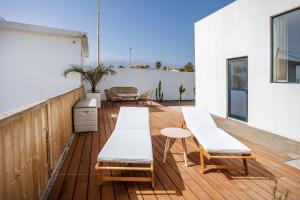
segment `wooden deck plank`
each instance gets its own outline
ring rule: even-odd
[[[71,160],[69,168],[67,173],[61,190],[59,199],[72,199],[73,197],[75,187],[78,173],[78,171],[80,164],[81,157],[85,140],[85,136],[83,135],[79,135],[78,141],[73,155]]]
[[[98,177],[95,167],[97,161],[97,157],[99,153],[100,148],[99,147],[100,143],[99,142],[99,133],[97,132],[93,132],[92,135],[92,143],[91,147],[92,149],[91,153],[90,166],[90,170],[88,188],[88,199],[91,200],[98,200],[101,198],[100,189],[98,183]]]
[[[270,191],[271,186],[269,189]],[[263,190],[262,192],[264,192]]]
[[[79,200],[83,199],[87,199],[88,184],[89,180],[90,162],[91,151],[92,141],[92,135],[91,133],[87,133],[85,140],[84,147],[83,145],[83,150],[80,163],[78,174],[76,182],[75,190],[74,192],[73,199],[77,199]]]
[[[270,194],[268,194],[263,190],[261,190],[262,185],[262,181],[260,181],[259,188],[255,187],[254,188],[254,189],[259,191],[257,193],[261,194],[259,195],[264,195],[265,200],[266,199],[270,199],[271,191],[271,184],[268,188],[268,190]],[[257,196],[254,198],[256,199],[259,197]],[[250,185],[252,184],[250,181]],[[293,196],[293,194],[290,195]],[[244,182],[247,184],[245,181]],[[253,196],[253,193],[252,194]]]
[[[199,199],[197,198],[206,199],[211,199],[206,195],[208,194],[203,193],[203,190],[195,184],[191,183],[192,182],[190,177],[183,173],[180,173],[180,175],[175,171],[180,169],[173,170],[175,169],[171,167],[169,163],[167,163],[160,166],[163,168],[164,172],[168,175],[173,183],[182,190],[183,197],[186,199]],[[154,147],[153,150],[157,162],[162,161],[163,157],[158,151],[163,149],[158,149]],[[153,142],[153,145],[155,146],[155,142]],[[180,168],[180,166],[177,167]]]
[[[108,139],[112,133],[113,130],[115,126],[111,116],[110,107],[106,107],[102,110],[104,110],[104,120],[108,123],[104,123],[105,132],[106,136],[106,139]],[[119,191],[117,192],[115,192],[115,196],[116,200],[124,199],[125,200],[129,200],[129,198],[127,190],[125,186],[125,184],[119,183],[115,183],[115,182],[113,183],[114,189],[115,191]],[[118,170],[117,173],[119,173]],[[106,184],[105,182],[104,184]]]
[[[110,106],[103,106],[99,111],[99,132],[80,134],[76,135],[50,194],[49,199],[73,199],[119,199],[132,200],[157,199],[161,200],[180,199],[215,199],[219,200],[224,199],[257,199],[266,200],[271,199],[271,188],[274,183],[274,179],[278,178],[278,187],[279,193],[284,194],[287,188],[290,192],[289,196],[291,200],[300,199],[300,171],[293,168],[285,164],[286,157],[274,154],[271,150],[240,138],[237,138],[253,149],[257,156],[257,161],[249,161],[249,176],[244,176],[243,171],[237,170],[228,170],[214,171],[203,174],[200,173],[199,166],[199,161],[198,148],[193,139],[187,139],[188,157],[191,165],[187,168],[184,164],[182,155],[177,153],[182,151],[182,146],[179,141],[173,142],[170,151],[174,154],[169,154],[166,164],[162,164],[162,159],[165,141],[165,138],[160,135],[160,129],[171,126],[179,127],[182,118],[182,114],[155,103],[154,106],[150,106],[150,118],[154,159],[155,179],[156,186],[153,189],[149,183],[129,183],[107,182],[100,188],[98,185],[98,180],[97,173],[94,168],[99,151],[104,145],[114,129],[120,105]],[[215,162],[223,162],[228,164],[239,165],[243,163],[239,160],[215,160]],[[130,175],[145,175],[145,172],[129,172]],[[129,103],[125,106],[136,106],[136,104]]]
[[[181,165],[183,169],[185,167],[183,163],[182,155],[174,154],[172,155],[171,155],[177,164],[178,165],[180,166]],[[197,196],[201,199],[206,199],[208,198],[206,193],[204,193],[204,192],[200,185],[198,185],[198,187],[196,191],[193,192],[197,195],[200,195],[202,192],[202,196]],[[189,177],[186,177],[184,181],[186,183],[192,179],[193,179],[193,184],[190,185],[194,185],[195,188],[197,185],[197,181],[199,180],[195,181],[193,178]],[[229,194],[227,195],[228,199],[236,199],[235,197]],[[172,148],[174,149],[174,152],[178,152],[182,151],[182,150],[178,148]],[[166,162],[170,163],[170,160],[172,159],[168,158],[170,159]],[[220,188],[219,186],[219,190],[222,190],[221,186]],[[174,164],[171,164],[171,166],[174,166]],[[175,143],[174,142],[173,147],[174,147]],[[189,184],[188,187],[191,187]],[[183,173],[181,172],[180,172],[181,174]],[[213,185],[216,186],[216,184]],[[170,155],[168,156],[170,157]],[[225,192],[227,192],[226,190]],[[197,170],[198,172],[198,169]]]
[[[127,182],[129,183],[125,183],[128,191],[129,198],[133,200],[142,200],[143,198],[143,197],[140,190],[138,183],[132,182]],[[110,107],[110,110],[111,118],[114,122],[114,124],[116,124],[117,116],[119,111],[119,107]],[[135,175],[134,172],[130,172],[132,171],[128,172],[128,175],[133,176]]]
[[[194,176],[189,176],[193,179],[194,179],[196,184],[199,184],[200,187],[206,186],[209,187],[209,184],[204,184],[206,183],[202,181],[198,181],[203,179],[200,177],[194,178],[195,174],[192,175]],[[210,193],[214,194],[213,197],[213,199],[222,199],[222,197],[216,193],[213,192],[216,191],[212,188],[210,188],[209,190],[208,188],[207,194],[211,194]],[[160,143],[161,148],[163,148],[165,144],[165,142],[162,136],[158,136],[154,138],[156,138],[156,141],[159,145]],[[178,142],[175,142],[171,148],[171,149],[177,145],[178,144],[178,146],[176,147],[180,146],[180,148],[178,148],[174,151],[179,152],[183,152],[182,147],[180,143],[179,145]],[[182,161],[181,162],[177,164],[183,164],[183,160],[182,156],[181,156],[177,159]],[[190,171],[189,168],[183,167],[183,168],[186,172]],[[165,124],[160,128],[164,128],[166,123],[167,122],[163,122]],[[171,166],[174,166],[174,163],[171,163]],[[175,154],[174,155],[175,157],[179,157]],[[160,121],[164,119],[162,119],[158,120],[161,122],[163,121]],[[162,152],[162,150],[159,151]],[[170,161],[168,160],[167,160],[168,162]],[[200,184],[198,183],[200,182]]]
[[[226,181],[227,180],[223,180],[222,179],[222,175],[221,177],[219,172],[218,175],[217,175],[213,173],[212,174],[209,178],[208,176],[207,178],[212,180],[209,180],[213,182],[209,183],[213,185],[220,191],[222,191],[222,194],[228,199],[232,199],[236,198],[241,199],[246,199],[248,198],[246,194],[245,196],[245,193],[241,193],[238,189],[237,191],[234,186]],[[182,147],[176,143],[174,143],[173,147],[177,146],[177,150],[174,151],[177,151],[181,148],[178,148],[179,146]],[[166,122],[162,119],[159,121],[165,125],[168,122]],[[261,197],[256,196],[255,199],[259,199]],[[219,184],[219,183],[221,179],[222,181],[222,185]],[[172,125],[174,126],[177,125],[172,122],[173,123]],[[218,180],[218,181],[214,183],[214,180]],[[188,142],[189,144],[187,145],[192,146],[189,142]],[[198,146],[194,147],[197,148],[197,147]],[[196,159],[197,161],[197,158]],[[228,189],[225,189],[226,188]]]
[[[173,147],[173,150],[176,152],[183,152],[182,145],[177,142],[179,141],[176,141],[171,147],[171,151]],[[224,190],[224,185],[221,186],[223,187],[219,187],[219,190],[223,190],[223,194],[226,194],[227,198],[231,199],[235,199],[236,197],[229,192],[225,191]],[[160,119],[159,122],[160,123],[161,123],[162,128],[167,124],[168,124],[164,119]],[[160,143],[162,149],[164,144],[160,140],[161,136],[157,137],[156,137],[158,142]],[[179,158],[177,154],[172,155],[175,157],[178,157],[178,159],[183,161],[181,155]],[[216,186],[220,185],[219,184],[219,181],[216,182],[215,185]],[[189,141],[187,141],[188,145],[189,146],[190,146]],[[200,182],[196,180],[195,183]],[[243,199],[245,199],[245,195],[244,194]],[[171,124],[171,126],[173,125],[174,127],[174,124]],[[231,189],[230,191],[232,192],[233,190]],[[223,182],[225,183],[226,186],[226,182]],[[198,172],[200,171],[198,170],[197,170]],[[216,179],[217,180],[218,180],[218,178]],[[178,123],[177,124],[178,126]]]
[[[173,164],[165,163],[167,164],[162,164],[163,155],[161,153],[163,152],[164,146],[160,149],[155,146],[155,142],[156,138],[154,136],[153,139],[153,151],[155,159],[156,160],[158,164],[157,166],[161,167],[164,173],[169,177],[171,182],[174,184],[177,189],[181,191],[181,193],[185,199],[197,199],[197,195],[201,195],[201,190],[202,189],[198,188],[198,192],[195,194],[188,186],[190,182],[190,180],[189,182],[190,177],[187,177],[186,174],[178,172],[181,170],[177,167],[179,166],[174,167],[170,166]],[[153,118],[151,118],[151,125],[152,134],[156,134],[157,132],[157,125],[153,120]],[[202,199],[206,199],[204,198],[207,197],[207,195],[203,196],[202,195]]]
[[[75,136],[72,143],[67,155],[65,159],[58,175],[55,183],[53,186],[49,196],[49,199],[54,200],[58,199],[59,197],[60,192],[64,182],[65,177],[67,173],[69,166],[71,160],[78,140],[78,136]]]
[[[109,182],[105,184],[100,188],[101,190],[101,199],[110,200],[115,200],[115,195],[113,185],[113,184]],[[100,110],[101,114],[99,118],[100,122],[99,124],[100,130],[100,149],[102,149],[104,145],[108,138],[106,138],[105,128],[104,127],[105,123],[107,123],[107,120],[104,120],[104,108],[103,108],[101,109]]]
[[[174,154],[175,161],[176,161],[177,165],[179,165],[181,170],[178,172],[181,174],[186,173],[186,177],[184,180],[185,184],[188,181],[191,183],[186,185],[188,185],[188,187],[192,187],[192,189],[197,196],[202,199],[223,199],[213,188],[209,188],[208,191],[205,191],[205,187],[204,185],[205,183],[200,176],[195,176],[199,174],[188,173],[189,169],[188,171],[185,165],[184,165],[182,157],[178,156],[179,155]],[[162,151],[162,146],[159,146],[161,141],[158,140],[160,139],[156,139],[153,144],[157,149],[159,153],[160,152]],[[169,165],[173,165],[172,162],[174,162],[174,161],[168,158],[167,163],[168,165],[171,161],[171,164]],[[211,192],[213,194],[213,198],[209,197],[210,195]],[[164,158],[163,157],[162,153],[160,156],[160,159]],[[192,179],[192,181],[190,180],[188,179]],[[202,193],[202,197],[201,195]]]
[[[143,199],[170,199],[170,198],[164,195],[159,194],[154,191],[149,183],[142,183],[141,182],[140,186],[135,188],[138,189],[138,193],[142,195]],[[115,128],[116,118],[109,117],[109,121],[111,129],[112,131]],[[110,108],[107,109],[110,111],[109,114],[110,116],[114,116],[116,113],[114,109],[110,107]],[[147,191],[148,191],[146,195],[145,193],[143,197],[143,195],[140,191],[139,189],[140,187]],[[138,172],[140,173],[135,173],[135,175],[142,176],[146,176],[146,173],[142,172]],[[135,198],[131,192],[130,196],[131,198]],[[129,174],[130,173],[126,174],[129,175]],[[130,174],[133,175],[133,173]],[[122,175],[124,175],[123,173]],[[149,174],[148,175],[149,177]],[[152,191],[154,192],[151,192]],[[129,193],[128,194],[129,196]]]

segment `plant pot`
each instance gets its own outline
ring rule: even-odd
[[[96,99],[96,103],[98,109],[99,108],[101,107],[101,93],[99,92],[94,93],[90,92],[87,92],[86,94],[86,98],[91,99],[92,98]]]

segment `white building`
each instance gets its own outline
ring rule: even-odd
[[[66,80],[62,74],[64,70],[72,64],[83,64],[84,58],[88,56],[88,43],[87,34],[83,32],[72,31],[33,25],[4,21],[0,21],[0,89],[1,93],[0,102],[0,114],[46,99],[56,96],[78,87],[81,85],[81,80],[79,75],[75,76]]]
[[[196,105],[206,105],[211,113],[223,117],[230,117],[245,121],[251,126],[272,132],[285,137],[300,141],[300,24],[300,0],[238,0],[205,18],[195,23],[196,95]]]

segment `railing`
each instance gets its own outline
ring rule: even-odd
[[[84,96],[83,86],[64,94],[48,100],[32,107],[15,114],[4,119],[0,120],[0,199],[38,199],[44,190],[54,170],[63,151],[64,147],[72,133],[72,108],[75,103]]]

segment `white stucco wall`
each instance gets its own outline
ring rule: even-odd
[[[161,79],[162,83],[162,91],[164,95],[164,100],[179,100],[179,93],[178,88],[182,83],[186,90],[182,95],[183,100],[191,100],[195,99],[193,88],[195,84],[195,73],[181,72],[171,72],[159,70],[132,69],[126,69],[116,68],[117,73],[115,75],[107,77],[101,81],[97,88],[97,89],[101,91],[101,98],[105,99],[104,89],[116,86],[132,86],[138,88],[140,94],[148,90],[153,90],[153,98],[155,101],[155,90],[158,86],[158,83]],[[89,85],[85,83],[85,88],[90,89]]]
[[[0,29],[0,91],[1,95],[0,100],[0,114],[28,105],[41,100],[53,97],[80,86],[81,83],[80,76],[71,76],[72,78],[65,79],[62,73],[70,64],[82,64],[81,49],[81,42],[79,38],[62,36],[57,36],[50,34],[12,30]]]
[[[195,23],[195,49],[196,81],[196,94],[197,92],[196,105],[206,105],[211,113],[227,118],[227,66],[226,59],[244,56],[248,56],[248,125],[266,130],[285,137],[300,141],[300,84],[270,83],[270,70],[271,66],[270,61],[270,44],[271,40],[270,31],[270,17],[283,12],[300,6],[300,0],[238,0],[233,3],[205,18]]]

